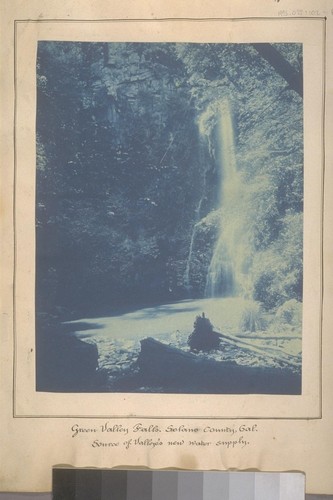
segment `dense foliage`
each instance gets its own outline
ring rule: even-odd
[[[88,311],[92,314],[203,295],[207,271],[217,233],[219,176],[217,167],[215,110],[221,99],[227,97],[233,105],[237,161],[246,190],[240,202],[248,238],[247,253],[254,297],[270,310],[290,299],[302,299],[302,222],[303,196],[302,99],[267,61],[250,44],[194,44],[39,42],[37,67],[37,281],[37,311],[60,315],[81,314]],[[296,71],[301,71],[301,46],[297,44],[278,44],[276,48]]]

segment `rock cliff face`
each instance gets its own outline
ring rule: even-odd
[[[55,324],[45,324],[39,317],[37,327],[38,325],[37,377],[36,391],[65,392],[93,392],[100,389],[102,385],[102,376],[98,371],[99,367],[98,362],[98,353],[96,345],[86,343],[65,332],[63,327]]]
[[[41,44],[39,51],[40,77],[38,135],[39,139],[38,204],[38,234],[40,291],[44,285],[53,289],[54,305],[81,307],[98,302],[113,305],[140,301],[144,302],[174,300],[187,294],[184,278],[192,226],[195,221],[195,211],[204,188],[206,164],[201,164],[205,154],[196,123],[196,111],[191,100],[185,69],[172,52],[162,44],[81,44],[79,48],[72,44]],[[67,88],[63,100],[55,93],[66,84]],[[211,207],[206,197],[205,211]],[[68,68],[72,56],[73,67]],[[45,308],[41,292],[40,299]]]

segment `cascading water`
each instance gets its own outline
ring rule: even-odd
[[[191,276],[191,272],[193,253],[197,234],[197,230],[200,225],[201,217],[202,206],[205,198],[206,198],[206,186],[207,180],[206,180],[208,164],[203,173],[202,178],[202,193],[199,201],[195,211],[195,217],[191,235],[188,257],[187,258],[185,271],[184,276],[184,282],[185,286],[189,293],[191,293],[192,287]],[[200,136],[204,136],[200,130],[200,123],[199,125]],[[203,162],[206,160],[202,156],[201,161]]]
[[[191,288],[190,272],[191,270],[192,256],[193,254],[194,240],[195,242],[197,224],[195,224],[192,231],[189,250],[188,257],[186,263],[186,265],[184,277],[184,282],[186,287],[189,292]]]
[[[206,297],[243,296],[249,296],[248,271],[247,266],[248,244],[246,236],[244,205],[245,192],[241,177],[237,168],[232,111],[229,101],[225,99],[221,104],[218,110],[218,131],[217,158],[220,170],[219,175],[220,190],[219,195],[219,204],[220,222],[219,233],[208,270],[205,293]]]

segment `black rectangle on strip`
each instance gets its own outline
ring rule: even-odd
[[[53,471],[52,480],[52,484],[53,500],[70,500],[75,499],[76,478],[76,469],[72,469],[54,468]]]
[[[98,469],[78,469],[76,472],[75,499],[76,500],[101,500],[101,488],[102,484],[101,480],[102,476],[102,470]]]

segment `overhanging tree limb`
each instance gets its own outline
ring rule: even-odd
[[[303,98],[303,79],[302,72],[297,71],[281,54],[275,47],[268,43],[254,43],[253,46],[256,50],[286,81],[289,85],[289,87],[298,93]]]

